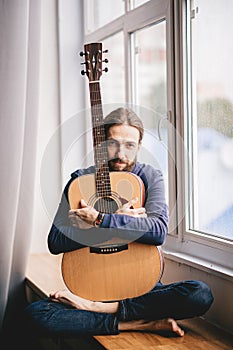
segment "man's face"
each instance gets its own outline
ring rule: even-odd
[[[109,166],[110,170],[115,171],[131,171],[136,161],[137,154],[140,147],[139,140],[140,135],[138,129],[134,127],[129,125],[124,124],[122,125],[115,125],[110,128],[108,134],[107,141],[107,145],[109,161]]]

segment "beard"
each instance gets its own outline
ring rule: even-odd
[[[134,167],[135,164],[137,160],[135,156],[135,159],[133,161],[129,161],[125,162],[120,159],[121,158],[115,158],[108,161],[109,170],[112,171],[124,171],[131,172]],[[120,164],[125,165],[124,168],[120,169],[119,166],[122,165]]]

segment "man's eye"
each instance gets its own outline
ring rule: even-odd
[[[108,144],[109,147],[116,147],[117,145],[115,141],[113,140],[108,140],[107,144]]]
[[[132,150],[136,148],[136,145],[133,143],[126,143],[126,148],[127,148]]]

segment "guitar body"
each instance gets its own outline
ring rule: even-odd
[[[135,297],[144,294],[153,288],[162,275],[163,269],[163,259],[161,250],[158,247],[134,242],[128,244],[128,249],[111,254],[91,253],[89,247],[66,253],[63,255],[62,266],[62,273],[66,285],[71,292],[86,299],[97,301],[112,301]]]
[[[149,291],[162,276],[164,263],[162,253],[158,247],[134,242],[130,243],[115,238],[98,246],[84,248],[63,254],[62,265],[62,273],[63,279],[68,289],[75,294],[87,299],[95,301],[114,301],[139,296]],[[102,59],[102,43],[94,43],[85,45],[81,56],[85,56],[86,71],[81,72],[89,77],[89,83],[92,117],[94,154],[96,173],[78,177],[71,182],[69,189],[68,196],[70,208],[75,209],[80,208],[81,199],[101,213],[115,213],[123,204],[136,197],[139,199],[134,206],[135,208],[144,206],[144,185],[140,177],[132,173],[122,171],[116,172],[109,171],[108,164],[108,152],[106,143],[99,80],[102,73],[102,62],[108,62]]]
[[[62,261],[62,271],[63,279],[66,285],[71,292],[84,298],[95,301],[109,301],[125,299],[141,295],[153,288],[153,287],[161,277],[163,272],[163,259],[161,250],[158,247],[134,242],[128,244],[125,250],[113,251],[118,247],[114,241],[108,241],[99,248],[98,252],[92,252],[90,247],[83,248],[70,252],[64,253]],[[138,200],[134,207],[140,207],[144,201],[144,185],[141,179],[137,175],[126,172],[110,172],[110,176],[112,192],[112,200],[118,208],[124,203],[137,196]],[[98,205],[99,198],[96,194],[95,174],[88,174],[76,178],[70,185],[68,194],[70,206],[73,210],[80,207],[80,201],[82,198],[89,204],[93,206]],[[124,241],[120,246],[124,247]]]
[[[107,196],[106,198],[112,198],[112,202],[118,203],[118,208],[123,204],[133,198],[137,197],[138,201],[135,205],[135,207],[141,207],[144,202],[144,185],[140,177],[132,173],[126,172],[110,172],[111,192],[111,196]],[[95,174],[88,174],[76,178],[70,185],[68,194],[69,202],[71,209],[75,209],[80,208],[80,201],[82,198],[90,205],[94,206],[98,206],[98,202],[100,198],[96,194],[96,183]],[[110,211],[114,213],[114,210]]]

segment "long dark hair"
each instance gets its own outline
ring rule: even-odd
[[[124,108],[121,107],[109,113],[104,119],[105,135],[108,136],[108,132],[111,127],[115,125],[119,125],[126,124],[134,127],[138,129],[140,135],[139,138],[139,143],[140,143],[143,137],[144,133],[144,129],[143,124],[141,120],[137,115],[135,112],[130,109]]]

